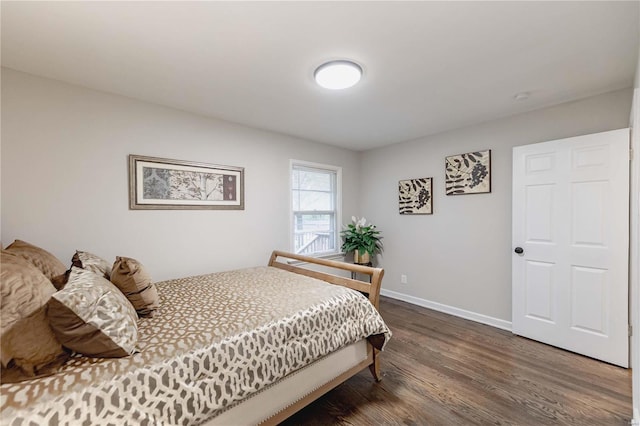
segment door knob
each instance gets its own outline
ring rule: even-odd
[[[522,254],[524,251],[522,247],[516,247],[514,251],[518,254]]]

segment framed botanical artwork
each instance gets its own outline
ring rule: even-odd
[[[203,163],[134,155],[129,155],[129,191],[130,209],[229,209],[244,210],[244,168],[229,166],[223,166]]]
[[[424,214],[433,214],[432,178],[423,178],[403,180],[399,180],[399,212],[401,215]]]
[[[450,156],[446,157],[445,166],[445,181],[446,195],[458,195],[478,193],[491,193],[491,150],[485,150]]]

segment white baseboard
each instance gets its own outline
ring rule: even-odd
[[[633,426],[640,426],[640,408],[634,408],[634,416],[630,424]]]
[[[508,321],[473,312],[424,299],[385,289],[381,289],[381,295],[413,304],[438,311],[498,328],[503,330],[512,331],[512,323]]]

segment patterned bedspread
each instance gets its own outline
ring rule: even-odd
[[[346,345],[371,335],[382,334],[389,338],[390,332],[370,302],[358,292],[272,267],[258,267],[161,282],[157,284],[162,306],[156,317],[139,319],[139,353],[127,358],[114,359],[72,358],[57,375],[15,384],[2,384],[1,389],[0,424],[77,424],[92,425],[101,424],[180,425],[197,424],[216,415],[227,407],[306,365]]]

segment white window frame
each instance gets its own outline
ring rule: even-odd
[[[336,226],[335,235],[335,250],[326,252],[319,253],[309,256],[316,257],[331,257],[341,253],[341,244],[340,235],[342,220],[342,167],[331,165],[292,159],[291,158],[289,168],[289,244],[291,253],[295,253],[295,214],[293,208],[293,171],[295,166],[298,166],[313,169],[335,172],[336,176],[335,213]]]

